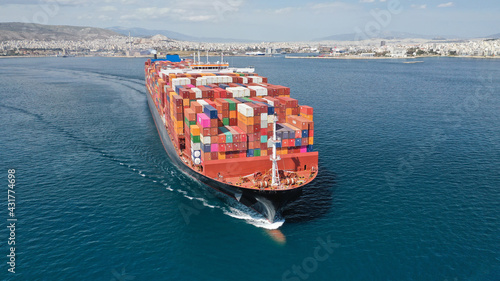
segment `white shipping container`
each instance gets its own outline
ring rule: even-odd
[[[207,84],[208,86],[208,84],[212,84],[217,83],[217,76],[206,76]]]
[[[266,96],[268,95],[267,88],[266,88],[259,86],[248,86],[248,88],[249,88],[256,91],[256,95],[259,96]]]
[[[232,77],[230,76],[218,76],[218,79],[221,79],[219,83],[225,83],[223,84],[232,83]]]
[[[196,98],[197,99],[201,99],[202,97],[202,91],[198,88],[193,88],[191,89],[195,92]]]
[[[267,103],[273,106],[275,106],[273,101],[269,100],[265,98],[262,99],[266,100]]]
[[[230,87],[226,88],[226,91],[231,92],[233,95],[233,97],[249,97],[250,95],[250,90],[247,88],[243,87],[239,86],[241,87]]]
[[[248,79],[249,77],[249,81],[250,79],[252,83],[262,83],[263,81],[262,77],[258,76],[249,76]]]
[[[241,103],[237,105],[238,112],[242,114],[247,117],[252,117],[254,116],[254,112],[253,108],[245,104]]]
[[[264,121],[264,119],[267,123],[268,115],[267,113],[262,113],[261,116],[261,121]]]
[[[205,85],[207,85],[207,81],[206,77],[199,77],[197,78],[196,79],[196,86]]]
[[[207,105],[209,105],[206,101],[202,100],[200,100],[196,101],[204,107]]]
[[[206,144],[211,144],[211,138],[210,136],[204,137],[204,136],[200,134],[200,137],[201,143]]]
[[[199,150],[201,150],[201,143],[194,143],[192,140],[191,142],[191,147],[192,151]]]
[[[172,87],[174,90],[176,86],[182,86],[189,85],[190,83],[190,79],[188,78],[176,78],[172,79]]]

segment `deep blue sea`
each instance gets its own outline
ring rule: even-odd
[[[260,57],[256,58],[228,57],[233,66],[255,66],[258,74],[269,78],[270,83],[289,86],[300,104],[313,106],[315,111],[315,150],[319,151],[321,172],[316,181],[305,189],[303,197],[284,211],[278,223],[271,225],[237,205],[218,196],[179,172],[166,156],[147,105],[144,77],[144,58],[16,58],[0,60],[0,237],[0,280],[313,280],[500,280],[500,60],[445,58],[425,58],[423,63],[405,64],[405,60],[315,60]],[[8,169],[15,169],[16,274],[8,272],[9,239],[7,199]],[[286,242],[268,228],[278,228]]]

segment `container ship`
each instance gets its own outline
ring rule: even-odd
[[[297,100],[290,97],[290,87],[269,84],[267,78],[258,75],[253,67],[241,68],[234,68],[222,61],[213,63],[201,63],[198,52],[198,59],[182,59],[177,55],[167,55],[165,59],[148,59],[145,63],[145,76],[148,104],[165,150],[172,161],[183,173],[253,209],[272,222],[283,207],[300,196],[302,188],[314,180],[318,172],[318,152],[313,150],[314,136],[313,107],[299,105]]]

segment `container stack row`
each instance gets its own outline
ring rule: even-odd
[[[277,153],[281,155],[312,152],[314,141],[313,107],[300,106],[297,100],[290,97],[290,89],[283,86],[267,84],[267,78],[251,73],[167,73],[163,70],[177,70],[181,72],[188,66],[184,63],[156,62],[146,65],[146,81],[159,113],[164,117],[168,131],[177,147],[190,157],[194,165],[201,165],[207,161],[252,157],[267,156],[272,153],[272,145],[270,141],[273,135],[273,124],[275,115],[277,119],[276,134],[281,141],[277,145]]]

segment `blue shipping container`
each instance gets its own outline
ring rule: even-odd
[[[204,113],[211,119],[217,119],[218,117],[217,115],[217,111],[213,106],[209,105],[205,105],[204,108]]]

